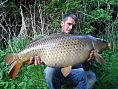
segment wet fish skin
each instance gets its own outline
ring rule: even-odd
[[[103,51],[107,49],[109,49],[109,43],[99,38],[96,38],[92,36],[88,35],[79,35],[63,34],[59,33],[61,34],[54,34],[47,36],[45,36],[29,43],[26,47],[25,49],[18,53],[14,53],[9,55],[5,57],[5,61],[7,64],[11,64],[11,67],[9,72],[9,76],[10,78],[14,78],[18,73],[20,69],[20,68],[24,62],[29,61],[31,56],[38,55],[39,55],[41,59],[47,66],[56,67],[60,67],[64,68],[70,66],[74,66],[82,63],[86,61],[89,55],[92,50],[96,50],[98,53]],[[101,60],[103,60],[102,62],[104,63],[104,59]],[[71,67],[68,68],[71,69]],[[98,61],[99,63],[99,58]]]
[[[108,48],[108,42],[105,41],[101,39],[92,37],[92,36],[85,35],[80,36],[70,35],[65,36],[59,35],[60,36],[53,36],[53,38],[51,38],[51,41],[43,42],[45,43],[42,42],[42,45],[45,47],[41,47],[43,48],[43,51],[41,52],[39,52],[39,54],[42,60],[46,65],[54,67],[63,67],[68,66],[68,64],[72,65],[76,65],[76,62],[78,65],[78,60],[74,60],[77,58],[80,58],[79,63],[81,63],[87,59],[90,52],[93,48],[93,45],[94,43],[94,46],[96,46],[97,51],[101,52],[106,49]],[[29,46],[29,45],[26,47],[31,47],[35,45],[36,49],[37,48],[35,44],[35,43],[34,41],[34,45]],[[44,54],[47,53],[47,50],[45,52],[44,49],[50,49],[48,52],[48,54]],[[68,45],[66,44],[70,43],[70,45]],[[41,43],[40,43],[39,43],[36,45],[41,44]],[[76,55],[79,54],[79,57]],[[55,37],[56,37],[58,38],[56,39]],[[92,45],[92,40],[93,42],[93,43]],[[99,44],[99,45],[97,44],[98,42]],[[44,44],[47,44],[45,46]],[[67,59],[72,59],[70,60]],[[64,60],[69,60],[67,61]],[[61,63],[58,62],[63,62]],[[44,37],[43,41],[44,39],[45,39]],[[78,40],[79,38],[79,42]],[[106,45],[103,45],[104,44]],[[83,57],[85,58],[82,58]],[[73,60],[75,61],[72,61]]]

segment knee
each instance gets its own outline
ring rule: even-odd
[[[44,71],[44,76],[46,80],[52,80],[52,79],[54,72],[54,68],[48,67],[46,67]]]
[[[87,79],[90,80],[97,81],[95,73],[91,71],[89,71],[87,75]]]
[[[80,67],[80,71],[82,71],[83,75],[85,75],[88,81],[96,82],[97,80],[95,73],[90,70],[89,71],[85,71],[81,68]]]
[[[97,81],[97,79],[95,73],[94,73],[91,71],[90,70],[87,74],[88,87],[90,87],[87,89],[92,89]]]

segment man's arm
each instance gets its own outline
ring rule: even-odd
[[[91,61],[94,60],[94,50],[92,50],[89,55],[88,60],[83,63],[82,66],[85,71],[91,70],[90,69],[91,65]]]
[[[88,62],[84,62],[82,65],[82,68],[86,71],[90,70],[91,64],[91,63],[87,61]]]

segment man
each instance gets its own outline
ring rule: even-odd
[[[46,68],[44,71],[45,78],[48,86],[49,86],[50,89],[61,89],[61,85],[67,84],[71,84],[75,85],[75,88],[73,89],[92,89],[97,79],[96,80],[96,76],[90,69],[90,62],[86,62],[74,68],[73,67],[70,73],[67,77],[64,77],[62,73],[61,72],[61,68],[57,68],[47,67]],[[77,23],[77,18],[74,14],[68,13],[70,14],[65,14],[62,19],[61,24],[62,31],[61,29],[61,31],[65,33],[72,34],[74,33],[74,29]],[[30,61],[34,61],[34,64],[37,65],[43,63],[40,58],[39,56],[33,56],[35,57],[31,57],[30,60]],[[92,59],[92,53],[90,53],[90,58],[88,58],[88,60]]]

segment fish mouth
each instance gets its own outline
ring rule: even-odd
[[[110,49],[111,48],[111,44],[109,42],[108,45],[106,48],[106,50]]]
[[[109,42],[107,46],[105,49],[107,50],[111,48],[111,44]]]
[[[112,44],[108,43],[108,47],[110,50],[111,45]]]
[[[103,50],[106,50],[107,50],[111,48],[111,44],[109,42],[108,44],[102,51],[97,52],[100,54],[104,53],[103,52]]]

